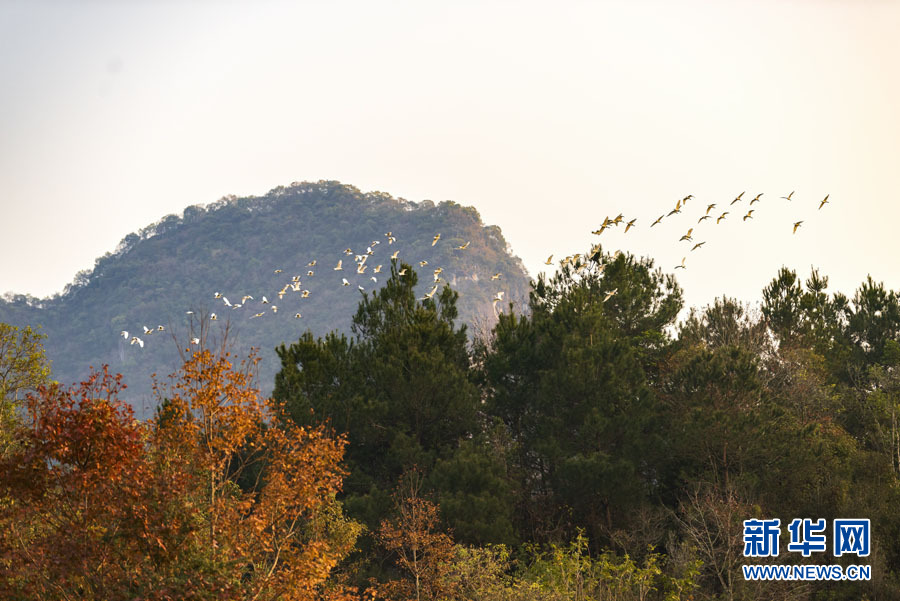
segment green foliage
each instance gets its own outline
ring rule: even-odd
[[[275,396],[299,423],[329,422],[336,431],[347,434],[350,441],[347,458],[350,474],[345,484],[348,511],[375,529],[384,513],[387,493],[402,473],[415,466],[428,472],[441,460],[441,468],[435,482],[458,488],[461,496],[472,479],[491,477],[491,467],[478,452],[457,452],[459,441],[476,431],[477,388],[468,379],[469,361],[465,326],[455,327],[457,293],[446,286],[432,299],[416,300],[417,275],[410,265],[393,263],[390,277],[382,289],[363,296],[352,324],[353,339],[334,333],[314,341],[309,334],[291,346],[277,348],[283,366],[276,378]],[[490,515],[471,515],[474,520],[492,520]],[[452,510],[450,514],[462,520],[466,513]],[[463,525],[462,532],[480,527]]]
[[[586,527],[598,542],[610,542],[614,529],[627,528],[628,512],[653,494],[658,479],[654,464],[660,427],[651,384],[659,361],[670,342],[666,332],[681,306],[680,291],[672,279],[653,269],[652,262],[623,255],[612,257],[599,254],[579,268],[564,266],[550,281],[540,278],[534,285],[530,303],[531,315],[503,314],[489,342],[478,349],[478,362],[487,396],[487,411],[503,421],[519,448],[515,461],[519,477],[520,529],[536,533],[539,541],[559,535],[546,527],[555,523],[571,533],[574,526]]]
[[[28,326],[20,328],[4,323],[0,323],[0,459],[12,452],[15,445],[14,431],[19,422],[19,411],[23,393],[34,390],[49,381],[50,371],[49,364],[45,357],[43,345],[44,335]]]

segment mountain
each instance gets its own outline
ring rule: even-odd
[[[357,188],[332,181],[279,186],[262,197],[225,197],[207,206],[195,205],[125,237],[114,251],[96,260],[93,270],[80,271],[62,293],[46,299],[8,293],[0,301],[0,321],[18,325],[42,326],[55,380],[68,384],[81,379],[91,366],[110,365],[110,370],[124,374],[130,400],[141,416],[152,412],[151,373],[166,376],[180,364],[180,353],[201,330],[205,345],[218,344],[226,334],[233,353],[245,357],[251,346],[260,349],[259,385],[269,393],[279,364],[274,347],[295,341],[307,330],[318,336],[333,330],[347,332],[362,294],[356,286],[371,290],[390,275],[392,252],[417,271],[422,295],[431,290],[434,269],[442,268],[441,278],[459,293],[460,319],[478,332],[495,322],[491,300],[498,291],[505,292],[501,306],[527,299],[529,278],[520,260],[512,254],[498,226],[484,226],[476,209],[452,202],[410,201],[379,192],[361,193]],[[309,290],[308,299],[289,288],[281,300],[277,292],[299,275],[301,290]],[[144,340],[144,347],[132,345],[119,334],[123,330]],[[355,258],[369,252],[365,273],[357,274]],[[245,294],[254,296],[238,309],[226,307],[224,297],[236,306]],[[156,329],[161,324],[166,330],[143,335],[143,327]],[[377,284],[370,279],[377,265],[382,265]],[[333,270],[340,259],[343,270]],[[214,311],[217,321],[208,320]]]

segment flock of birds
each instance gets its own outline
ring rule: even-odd
[[[349,247],[342,252],[345,257],[352,257],[353,265],[344,265],[344,258],[338,259],[332,270],[364,276],[370,272],[369,279],[376,285],[384,264],[369,265],[369,259],[377,254],[375,248],[382,242],[374,239],[364,252],[356,253]],[[255,319],[278,313],[278,307],[263,294],[259,300],[248,294],[241,296],[240,302],[232,303],[222,292],[215,291],[212,299],[223,302],[223,308],[233,311],[243,309],[253,312],[248,319]],[[689,252],[700,250],[707,241],[695,241],[694,232],[705,221],[715,219],[716,226],[727,219],[736,204],[743,202],[745,192],[740,192],[727,206],[729,210],[725,210],[717,217],[711,213],[719,204],[709,203],[697,221],[677,241],[693,244]],[[578,273],[588,264],[586,259],[592,259],[601,271],[606,265],[598,260],[601,255],[600,244],[595,244],[588,255],[569,255],[560,261],[561,268],[570,263]],[[292,276],[273,297],[277,296],[280,302],[289,293],[298,293],[300,299],[310,298],[311,291],[303,287],[301,274]],[[626,221],[624,215],[620,213],[614,218],[605,217],[599,228],[591,233],[600,236],[607,230],[624,224],[624,234],[637,226],[637,217]],[[145,340],[156,332],[165,332],[165,326],[159,325],[155,328],[143,327],[143,338],[124,330],[119,333],[130,344],[144,348]],[[690,194],[676,201],[674,209],[659,216],[649,227],[653,228],[666,219],[682,214],[694,196]],[[419,301],[434,298],[442,279],[443,267],[438,267],[432,270],[433,286]],[[499,290],[492,298],[492,305],[495,315],[503,311],[496,306],[503,300],[504,292]],[[318,261],[314,259],[307,263],[306,278],[314,277]],[[763,192],[749,200],[748,207],[762,202]],[[392,232],[386,232],[385,238],[388,245],[392,245],[397,241]],[[752,218],[756,208],[751,208],[740,218],[745,222]],[[792,234],[796,234],[804,221],[800,220],[792,224]],[[819,211],[829,202],[829,194],[817,203]],[[435,247],[442,238],[440,232],[432,238],[431,247]],[[604,296],[603,303],[618,293],[617,289],[613,289]],[[687,254],[674,269],[686,269]],[[455,251],[465,251],[469,246],[470,242],[454,247]],[[341,286],[349,287],[352,283],[345,277],[341,277]],[[792,201],[794,190],[779,200]],[[193,336],[189,342],[193,345],[200,345],[200,339]],[[418,264],[420,268],[428,267],[428,260],[419,260]],[[214,312],[209,314],[209,321],[218,321],[218,315]],[[502,279],[502,273],[496,273],[491,276],[491,281]],[[390,260],[397,260],[400,252],[395,250],[390,256]],[[544,264],[553,265],[553,255],[549,255]],[[405,277],[408,270],[404,268],[398,271],[398,276]],[[274,275],[283,274],[283,269],[274,269]],[[293,316],[297,319],[303,317],[298,310]],[[614,261],[622,251],[616,251],[612,257]],[[358,290],[364,292],[366,288],[357,283]],[[195,312],[190,310],[185,313],[191,317]]]
[[[382,240],[373,240],[366,248],[364,252],[357,253],[347,247],[343,252],[343,257],[353,257],[351,266],[350,259],[340,258],[331,270],[359,276],[369,275],[368,279],[377,285],[378,275],[382,273],[384,264],[370,265],[368,260],[376,255],[376,247],[381,244]],[[239,302],[232,302],[221,292],[215,291],[212,296],[214,300],[222,302],[223,308],[232,311],[244,309],[252,312],[248,319],[256,319],[280,312],[278,306],[264,294],[258,299],[249,294],[242,295]],[[297,293],[300,299],[310,298],[312,292],[304,286],[301,274],[295,274],[273,296],[273,301],[276,295],[279,302],[292,293]],[[143,349],[146,339],[155,333],[167,331],[163,324],[151,329],[144,325],[142,334],[135,335],[124,329],[120,333],[121,337],[131,345],[136,345]],[[438,290],[444,271],[442,267],[432,269],[433,284],[430,291],[417,300],[432,299]],[[306,279],[315,277],[318,260],[313,259],[306,264]],[[497,291],[492,300],[492,306],[497,312],[497,304],[503,300],[504,291]],[[384,237],[388,245],[393,245],[397,239],[392,232],[387,232]],[[453,248],[457,251],[464,251],[469,248],[470,240]],[[432,238],[431,247],[435,247],[442,238],[439,232]],[[351,287],[351,282],[345,277],[341,277],[341,287]],[[490,277],[491,281],[501,280],[503,273],[497,272]],[[212,311],[209,315],[209,321],[219,321],[219,315]],[[191,346],[201,344],[200,338],[195,336],[190,339]],[[399,249],[388,256],[391,261],[398,259]],[[401,268],[398,272],[398,277],[406,277],[407,268]],[[418,264],[420,268],[428,267],[428,260],[419,260]],[[297,319],[303,318],[301,312],[297,311],[292,316]],[[357,282],[356,287],[361,293],[367,290]],[[283,274],[283,269],[274,269],[274,275]],[[187,310],[186,316],[195,316],[194,310]]]

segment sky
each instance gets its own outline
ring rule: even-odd
[[[129,233],[194,204],[208,204],[225,195],[258,195],[295,181],[333,180],[411,200],[451,200],[477,208],[486,224],[497,224],[532,276],[548,268],[544,259],[585,251],[593,242],[654,258],[662,269],[676,272],[689,306],[702,306],[725,294],[753,304],[782,265],[806,277],[813,265],[830,278],[830,288],[851,294],[867,275],[900,290],[900,202],[900,2],[860,1],[383,2],[32,2],[0,0],[0,292],[53,295]],[[606,217],[621,213],[636,224],[592,235]],[[651,223],[690,193],[686,209],[651,228]],[[711,216],[729,210],[726,220],[696,222],[712,202]],[[679,239],[691,227],[699,249]],[[743,201],[728,205],[743,190]]]

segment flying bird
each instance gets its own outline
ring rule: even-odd
[[[656,226],[654,225],[659,224],[664,217],[665,215],[663,214],[649,227],[651,227]]]
[[[407,270],[405,267],[398,272],[398,276],[402,276],[406,275],[407,271]]]
[[[129,334],[128,332],[123,330],[120,333],[124,339],[128,340],[129,336]]]
[[[399,250],[397,250],[392,254],[390,258],[393,260],[398,258]]]
[[[265,312],[259,312],[250,317],[250,319],[261,317],[265,315]]]
[[[745,221],[748,219],[752,219],[752,212],[754,212],[754,210],[749,210],[747,214],[748,215],[743,216],[743,221]]]
[[[675,267],[675,269],[682,268],[682,269],[686,269],[685,264],[686,257],[683,257],[681,264]]]
[[[429,293],[425,294],[425,296],[421,299],[419,300],[423,300],[426,298],[431,299],[434,295],[439,286],[435,285],[431,290]]]
[[[419,262],[420,267],[423,267],[428,264],[427,260],[423,260]]]
[[[791,193],[786,196],[780,198],[784,199],[789,200],[789,201],[793,199],[791,198],[794,192],[793,190]]]
[[[792,233],[795,234],[797,230],[801,225],[803,223],[802,219],[801,221],[795,222],[793,226],[793,229]]]
[[[434,236],[431,246],[434,247],[439,240],[441,236],[441,234],[439,233]]]
[[[708,215],[705,215],[700,218],[699,218],[697,223],[699,224],[701,222],[706,219],[710,219],[712,218]]]
[[[210,320],[217,320],[217,315],[215,313],[211,313],[210,318]]]
[[[743,192],[737,196],[734,200],[732,200],[730,204],[734,205],[733,204],[740,201],[742,197],[745,192]]]
[[[827,203],[829,202],[828,199],[830,195],[829,193],[821,202],[819,208],[820,209]]]
[[[374,268],[373,273],[378,274],[376,273],[380,273],[382,269],[382,265],[380,264]]]
[[[332,268],[335,270],[342,270],[342,260],[339,260],[336,267]]]
[[[463,250],[467,249],[470,243],[470,241],[468,241],[464,244],[456,247],[457,250]]]
[[[299,313],[295,313],[294,317],[297,319],[302,318],[301,313],[297,312]]]
[[[666,216],[670,216],[681,213],[680,208],[677,208],[673,210]]]
[[[552,264],[552,260],[553,256],[552,253],[547,259],[544,264],[546,265],[550,265]]]
[[[269,304],[269,302],[265,295],[264,297],[263,295],[261,302],[263,304]]]
[[[316,260],[312,260],[306,265],[311,267],[316,265],[317,261]]]
[[[142,349],[144,345],[144,341],[136,336],[135,336],[131,338],[130,343],[131,345],[138,344]]]
[[[714,208],[717,206],[714,202],[713,204],[709,204],[706,210],[706,215],[708,215],[712,208]]]
[[[491,276],[490,280],[499,280],[501,277],[501,273],[497,273]]]
[[[705,241],[695,244],[694,247],[690,250],[692,251],[697,249],[703,246],[706,242]]]
[[[493,300],[497,301],[501,301],[503,300],[504,292],[502,291],[498,291],[494,297]]]
[[[718,224],[721,220],[725,219],[725,216],[730,213],[726,212],[723,212],[723,214],[719,217],[717,218],[716,223]]]
[[[214,293],[214,298],[217,299],[221,298],[222,296],[222,294],[218,291]]]
[[[690,228],[686,234],[679,239],[679,241],[691,241],[692,239],[691,235],[694,228]]]
[[[602,302],[604,303],[617,293],[617,288],[616,288],[606,294]]]
[[[634,227],[635,221],[636,223],[636,218],[631,220],[626,224],[625,232],[623,233],[627,233],[630,228]]]
[[[200,341],[201,340],[197,337],[193,337],[192,339],[191,337],[191,344],[194,345],[199,345]]]
[[[755,202],[759,202],[760,200],[760,196],[764,195],[762,194],[764,193],[760,193],[750,201],[750,205],[751,205]]]
[[[349,282],[346,278],[342,278],[342,285],[345,286],[349,286]]]

